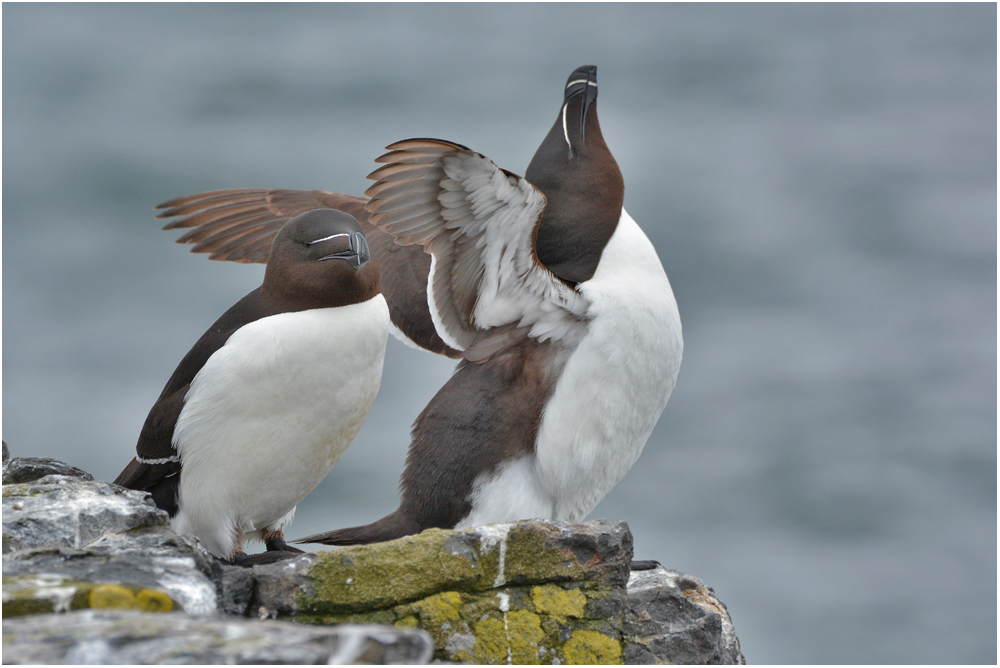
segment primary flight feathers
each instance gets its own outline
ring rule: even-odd
[[[369,222],[392,235],[398,245],[420,244],[433,258],[429,279],[430,312],[438,333],[450,347],[480,358],[526,334],[544,341],[560,329],[565,319],[582,317],[587,307],[580,295],[538,262],[533,242],[547,199],[524,179],[499,168],[487,158],[458,144],[430,138],[400,141],[387,147],[390,151],[376,160],[386,164],[369,175],[377,182],[367,190]],[[488,331],[503,327],[502,333]]]

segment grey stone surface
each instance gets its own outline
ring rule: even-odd
[[[676,571],[659,567],[653,570],[632,572],[628,585],[624,621],[624,647],[623,656],[627,664],[745,664],[735,631],[726,607],[702,581],[692,576]]]
[[[400,629],[371,625],[312,626],[285,622],[215,617],[200,617],[171,613],[159,614],[112,610],[89,610],[62,614],[39,615],[3,621],[3,664],[261,664],[340,664],[363,663],[382,664],[427,663],[433,654],[433,643],[427,633],[418,629]]]
[[[249,614],[261,618],[292,614],[299,612],[299,605],[295,598],[300,592],[309,588],[310,582],[309,571],[319,558],[311,552],[279,563],[255,566],[252,570],[255,584]]]
[[[11,484],[32,482],[49,475],[59,475],[78,478],[89,481],[93,480],[93,476],[85,471],[48,457],[32,458],[16,458],[4,461],[3,476],[3,484]]]
[[[253,589],[252,575],[244,569],[217,561],[193,537],[179,536],[167,525],[168,515],[155,507],[149,495],[109,484],[62,476],[47,476],[34,482],[3,485],[4,616],[90,607],[89,592],[98,585],[121,585],[133,592],[148,589],[168,595],[176,608],[200,615],[220,611],[245,615]]]
[[[220,611],[228,614],[241,615],[247,614],[254,586],[253,574],[250,569],[228,564],[217,559],[201,546],[195,537],[177,535],[169,526],[163,525],[120,533],[106,535],[88,546],[89,551],[103,555],[135,554],[140,561],[153,557],[170,560],[177,564],[177,558],[191,561],[195,570],[207,577],[214,583],[217,593],[217,606]],[[190,586],[194,586],[199,577],[193,572]]]
[[[199,569],[197,556],[188,554],[150,556],[126,553],[110,555],[93,551],[62,548],[23,550],[5,556],[3,567],[3,598],[5,619],[18,612],[16,601],[36,601],[47,596],[53,601],[52,609],[90,607],[90,599],[76,598],[77,592],[88,593],[92,585],[119,585],[134,591],[146,589],[163,593],[170,597],[176,608],[194,614],[216,613],[218,602],[217,584]],[[50,593],[55,586],[61,590],[54,600]],[[31,606],[21,606],[20,611],[39,608],[38,604]],[[62,597],[68,598],[70,602],[59,604]]]
[[[33,482],[3,485],[2,551],[6,553],[15,550],[49,547],[64,547],[81,548],[109,534],[164,524],[169,520],[167,514],[157,508],[148,494],[122,488],[111,484],[58,475],[49,475]]]

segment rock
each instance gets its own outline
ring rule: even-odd
[[[247,614],[254,585],[252,573],[249,569],[232,565],[217,559],[201,546],[196,538],[189,536],[179,536],[168,526],[157,526],[122,533],[106,535],[88,546],[88,551],[101,555],[115,555],[130,554],[139,559],[138,564],[151,557],[172,563],[176,569],[178,562],[187,561],[192,565],[191,578],[183,584],[187,587],[198,587],[202,575],[207,578],[215,585],[217,601],[216,607],[222,612],[241,616]]]
[[[164,524],[169,520],[167,514],[157,508],[148,494],[122,488],[114,485],[58,475],[50,475],[30,483],[4,484],[3,491],[2,551],[6,553],[15,550],[43,547],[83,547],[107,534]],[[15,460],[8,467],[8,471],[14,464]]]
[[[443,591],[488,592],[507,586],[559,583],[596,590],[624,587],[628,579],[632,540],[626,524],[605,519],[577,525],[534,520],[510,524],[493,525],[463,531],[427,530],[420,534],[378,544],[355,546],[315,553],[284,562],[253,568],[257,582],[270,581],[278,586],[259,586],[254,603],[280,616],[351,614],[397,606]]]
[[[9,449],[7,445],[5,439],[2,442],[2,464],[5,469],[10,458]]]
[[[627,588],[633,541],[626,524],[605,519],[574,525],[537,520],[458,531],[431,530],[395,541],[310,554],[286,562],[253,568],[257,586],[252,607],[259,615],[323,624],[371,622],[427,629],[435,640],[435,656],[438,660],[482,663],[620,663],[634,657],[647,662],[668,661],[675,655],[657,645],[663,637],[672,638],[656,603],[659,590],[671,585],[683,603],[698,610],[703,619],[708,615],[685,597],[675,583],[636,574],[642,582],[634,602]],[[685,653],[683,662],[703,663],[724,655],[702,642],[703,654]],[[653,605],[657,614],[643,627],[637,621],[647,605]],[[628,609],[633,617],[631,635],[625,627]],[[722,628],[718,613],[710,620]],[[657,650],[642,653],[647,645]]]
[[[302,556],[287,562],[253,568],[257,587],[252,605],[260,615],[325,624],[348,622],[375,622],[428,629],[435,641],[436,659],[482,663],[687,663],[744,663],[726,607],[696,578],[662,568],[629,573],[632,540],[625,523],[600,520],[576,525],[538,521],[483,527],[459,532],[434,530],[388,543],[352,547]]]
[[[42,615],[4,620],[3,664],[12,664],[340,664],[363,663],[379,664],[428,663],[433,651],[433,644],[427,633],[416,629],[390,629],[385,627],[347,625],[335,627],[320,627],[273,621],[262,621],[234,618],[202,618],[176,614],[133,613],[116,610],[89,611]]]
[[[49,475],[35,482],[3,486],[4,617],[96,607],[163,608],[182,610],[196,615],[219,611],[242,615],[247,611],[253,587],[252,574],[245,569],[220,562],[202,548],[196,539],[177,535],[167,524],[167,514],[155,507],[149,495],[105,483]]]
[[[78,478],[89,481],[93,481],[93,476],[85,471],[48,457],[41,458],[17,458],[4,460],[3,477],[3,485],[11,484],[33,482],[49,475],[57,475]],[[5,456],[10,456],[5,449]]]
[[[737,636],[725,605],[697,578],[660,567],[653,570],[633,572],[628,583],[624,622],[624,657],[627,664],[745,664]]]
[[[391,542],[321,551],[248,570],[214,559],[194,537],[178,536],[147,494],[88,479],[84,476],[53,475],[3,487],[3,602],[5,662],[309,662],[339,659],[353,646],[378,661],[412,660],[416,636],[438,661],[488,663],[737,663],[743,659],[726,607],[696,578],[662,568],[630,573],[633,539],[625,523],[609,520],[572,524],[535,520],[457,531],[431,530]],[[301,639],[271,645],[258,639],[275,635]],[[350,624],[364,624],[364,631],[343,631]],[[58,470],[72,469],[57,461]]]
[[[93,550],[56,549],[22,550],[5,557],[3,571],[3,618],[7,619],[16,616],[46,612],[60,612],[85,608],[120,608],[159,611],[181,610],[193,614],[210,614],[217,611],[218,595],[216,584],[198,569],[197,556],[150,556],[130,554],[105,555]]]

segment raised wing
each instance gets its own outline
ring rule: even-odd
[[[193,244],[192,253],[211,253],[209,259],[249,263],[266,263],[271,244],[279,229],[292,217],[319,208],[331,208],[343,211],[363,221],[367,218],[364,198],[322,191],[310,191],[275,189],[232,189],[204,193],[178,198],[159,205],[155,209],[162,209],[157,218],[174,218],[162,229],[193,228],[176,241]]]
[[[449,347],[463,351],[468,359],[481,359],[523,335],[539,339],[562,338],[584,317],[588,306],[583,296],[557,278],[537,260],[535,238],[546,200],[543,194],[524,179],[497,167],[491,160],[463,146],[435,139],[411,139],[388,145],[389,152],[376,160],[386,164],[368,176],[377,182],[366,191],[371,224],[392,235],[398,245],[420,245],[433,257],[428,278],[428,304],[436,331]]]
[[[163,229],[190,228],[177,242],[194,244],[191,252],[210,253],[209,259],[249,263],[266,263],[271,244],[279,229],[292,217],[317,208],[333,208],[350,214],[361,222],[369,246],[381,267],[383,293],[389,305],[392,322],[398,330],[397,337],[424,349],[451,357],[460,357],[460,353],[444,343],[435,330],[426,300],[426,285],[432,259],[418,246],[401,246],[394,243],[392,237],[369,224],[365,198],[331,192],[278,189],[230,189],[181,197],[157,206],[159,218],[174,218]]]

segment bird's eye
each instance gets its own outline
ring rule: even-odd
[[[298,243],[300,243],[308,249],[309,248],[310,248],[313,242],[306,242],[302,241]]]

